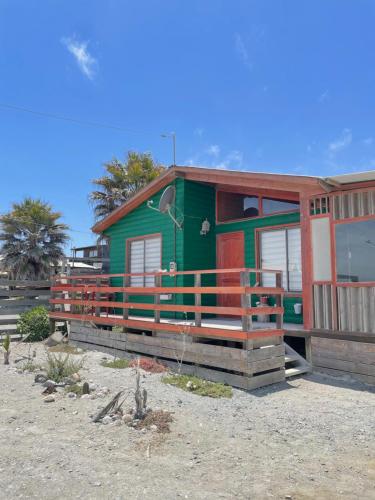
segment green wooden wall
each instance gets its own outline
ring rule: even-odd
[[[299,222],[299,213],[277,215],[231,223],[215,224],[215,189],[208,185],[183,180],[179,178],[174,183],[176,187],[176,195],[177,215],[184,214],[183,230],[177,229],[169,217],[152,210],[144,203],[106,230],[105,234],[110,237],[110,265],[111,273],[120,273],[125,272],[126,248],[126,240],[133,237],[156,233],[162,233],[162,269],[169,269],[169,262],[176,260],[179,270],[212,269],[216,268],[216,235],[222,233],[243,230],[245,238],[245,267],[256,267],[255,238],[255,228],[265,227]],[[284,318],[285,322],[303,323],[302,315],[295,315],[293,305],[297,302],[302,302],[300,297],[285,297],[284,301],[285,313]],[[185,276],[177,279],[163,278],[163,283],[171,285],[193,285],[193,277]],[[201,224],[206,217],[210,221],[211,231],[205,236],[200,235]],[[189,304],[193,302],[193,295],[177,296],[177,303],[184,303]],[[215,276],[204,276],[202,284],[215,284]],[[204,296],[203,304],[214,304],[216,299],[212,296]],[[163,190],[152,198],[156,207]],[[140,297],[132,297],[133,302],[137,301]],[[118,280],[114,280],[114,284],[122,284]],[[152,301],[152,297],[147,300]]]

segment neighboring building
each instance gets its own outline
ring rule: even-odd
[[[172,167],[123,205],[93,227],[93,231],[110,239],[110,273],[147,272],[178,267],[178,271],[223,268],[254,267],[283,270],[283,276],[286,334],[303,339],[308,338],[307,332],[331,340],[337,338],[368,342],[375,330],[375,171],[324,178],[303,176],[243,172],[190,167]],[[151,207],[157,207],[161,194],[168,185],[174,185],[176,196],[172,214],[182,225],[181,230],[169,216],[151,209],[147,202],[153,201]],[[132,277],[132,286],[153,286],[153,278]],[[220,298],[221,305],[230,306],[236,303],[237,297],[225,295]],[[316,347],[321,366],[325,366],[321,351],[322,339],[316,339]],[[190,303],[189,296],[178,296],[179,303]],[[264,276],[262,286],[271,284],[272,277]],[[375,370],[366,373],[375,380]],[[184,284],[190,277],[178,277]],[[166,302],[175,300],[171,295]]]
[[[72,267],[80,267],[76,265],[79,263],[83,263],[91,266],[95,269],[99,269],[103,272],[109,272],[109,246],[103,243],[99,243],[94,245],[80,247],[76,247],[72,249],[72,255],[70,258]]]

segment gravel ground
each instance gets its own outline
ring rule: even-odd
[[[161,383],[161,375],[142,372],[142,383],[148,390],[150,408],[173,411],[174,418],[169,435],[152,431],[142,432],[125,426],[93,424],[89,418],[120,389],[130,390],[134,385],[133,369],[114,370],[100,366],[101,359],[108,356],[98,352],[86,352],[82,377],[101,387],[108,387],[111,392],[102,399],[70,399],[61,391],[54,402],[44,403],[41,386],[34,383],[34,374],[18,373],[11,367],[0,365],[0,498],[76,499],[215,499],[219,498],[262,499],[268,498],[285,499],[375,499],[375,392],[367,386],[315,374],[248,393],[234,389],[232,399],[216,399],[204,398]],[[44,347],[36,345],[37,359],[44,357]],[[20,347],[18,353],[27,353],[27,345]],[[130,396],[128,407],[132,405]]]

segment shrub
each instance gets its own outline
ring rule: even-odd
[[[64,388],[65,392],[68,393],[73,393],[77,395],[77,396],[81,396],[83,394],[83,390],[81,385],[77,384],[72,384],[74,385],[69,385]]]
[[[79,350],[74,346],[67,344],[63,343],[65,344],[59,344],[48,348],[50,352],[59,353],[63,353],[67,354],[78,355],[82,354],[83,351],[81,349]]]
[[[47,308],[43,306],[37,306],[21,314],[19,319],[17,323],[17,330],[23,337],[27,336],[27,341],[34,342],[41,341],[48,337],[50,332],[48,312]]]
[[[41,366],[35,363],[34,362],[33,360],[29,359],[28,358],[21,366],[21,370],[25,372],[34,372],[41,369]]]
[[[124,369],[129,367],[129,361],[126,359],[120,358],[122,359],[116,359],[112,361],[102,361],[101,364],[104,367],[106,367],[118,369]]]
[[[161,373],[166,371],[167,370],[165,366],[152,359],[146,358],[140,358],[139,360],[137,359],[131,361],[129,365],[131,367],[138,367],[144,370],[145,371],[152,373]]]
[[[211,382],[194,376],[172,374],[167,376],[163,377],[162,381],[167,384],[176,386],[183,390],[199,395],[215,398],[225,397],[230,399],[232,396],[232,387],[223,384]]]
[[[65,378],[69,377],[80,370],[83,366],[83,359],[79,361],[72,360],[69,354],[65,356],[59,355],[55,355],[48,352],[47,353],[46,372],[46,376],[57,383],[61,382]]]

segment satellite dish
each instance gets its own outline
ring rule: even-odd
[[[182,229],[182,222],[177,221],[175,217],[172,212],[172,209],[174,206],[176,191],[174,186],[171,185],[166,188],[162,194],[160,199],[158,208],[153,207],[153,201],[151,200],[147,201],[147,205],[150,209],[160,212],[158,213],[168,214],[173,221],[179,229]]]
[[[175,187],[171,185],[166,188],[162,194],[159,203],[159,210],[161,213],[165,213],[169,212],[169,211],[173,205],[175,200]]]

